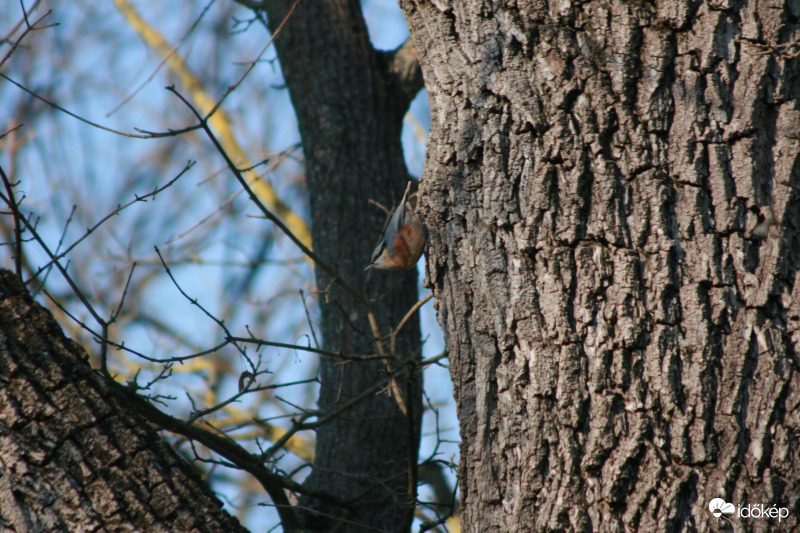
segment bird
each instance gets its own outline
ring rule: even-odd
[[[392,214],[383,236],[372,254],[370,264],[366,267],[365,271],[373,269],[390,270],[401,270],[413,268],[424,251],[427,240],[427,234],[426,229],[408,201],[408,196],[413,182],[409,182],[400,203]]]

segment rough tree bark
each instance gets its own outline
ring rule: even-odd
[[[697,3],[682,0],[488,3],[481,0],[401,1],[420,56],[431,108],[432,124],[420,202],[431,235],[426,269],[448,345],[462,437],[460,479],[464,531],[639,531],[718,530],[708,503],[717,496],[737,506],[761,504],[786,508],[790,516],[781,520],[730,517],[736,528],[792,530],[800,528],[799,380],[800,242],[798,227],[800,90],[797,3],[737,2]]]
[[[314,251],[350,284],[376,300],[373,306],[380,335],[385,335],[398,324],[417,299],[417,272],[374,272],[368,285],[364,271],[387,216],[368,202],[375,200],[389,208],[402,197],[408,178],[400,142],[403,117],[422,82],[413,47],[403,47],[395,53],[383,53],[372,48],[358,0],[315,1],[298,3],[275,42],[298,121],[303,144],[312,219]],[[410,464],[416,466],[421,402],[421,376],[417,376],[407,401],[413,421],[410,425],[394,398],[387,394],[375,395],[318,429],[315,462],[307,483],[353,503],[353,512],[343,524],[341,511],[307,499],[301,505],[303,524],[308,530],[329,531],[342,526],[347,531],[393,531],[410,519]],[[324,348],[351,353],[377,353],[368,314],[317,267]],[[382,361],[347,363],[328,359],[321,361],[319,409],[325,412],[337,409],[385,376],[387,366]],[[419,320],[413,320],[398,337],[397,354],[401,359],[419,359],[421,347]],[[270,28],[275,32],[295,3],[285,0],[266,2]]]
[[[0,269],[0,530],[21,532],[36,531],[108,531],[197,532],[246,531],[237,520],[224,511],[220,502],[195,470],[172,450],[118,392],[98,373],[91,369],[82,348],[65,337],[51,315],[34,302],[19,279],[9,271]]]

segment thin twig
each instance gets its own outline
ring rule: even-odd
[[[166,261],[163,257],[158,247],[154,247],[157,255],[161,261],[162,265],[173,284],[177,289],[190,303],[198,308],[210,319],[218,325],[224,332],[226,336],[226,339],[233,339],[233,336],[223,321],[218,318],[211,313],[195,298],[190,297],[183,289],[174,277]],[[232,343],[237,349],[241,355],[247,358],[245,351],[239,346],[237,342],[233,341]]]
[[[125,286],[118,305],[116,309],[112,314],[109,320],[109,325],[115,322],[120,314],[127,294],[129,289],[134,270],[138,263],[133,262],[128,277],[127,277]]]
[[[250,343],[259,346],[268,346],[308,352],[348,361],[369,361],[376,360],[391,359],[392,357],[388,355],[373,354],[359,355],[350,355],[342,353],[341,350],[337,351],[328,350],[306,346],[265,340],[252,337],[248,338],[244,337],[232,336],[227,339],[233,342]]]
[[[259,62],[261,57],[270,45],[281,32],[286,24],[290,19],[296,8],[299,4],[301,0],[296,0],[293,4],[279,26],[273,33],[272,35],[256,58],[251,63],[239,79],[233,85],[229,87],[220,99],[207,115],[209,119],[219,108],[225,100],[232,92],[236,90],[250,72]]]
[[[430,293],[414,304],[394,329],[390,335],[391,343],[391,349],[392,353],[396,353],[396,346],[397,336],[414,314],[418,310],[433,297],[433,293]]]
[[[0,72],[0,77],[6,80],[36,99],[59,111],[88,125],[104,131],[131,138],[147,139],[168,137],[172,137],[199,129],[199,126],[195,125],[176,130],[170,129],[165,133],[151,132],[144,134],[135,134],[113,129],[91,121],[72,112],[52,101],[45,98],[29,89],[20,83]]]
[[[299,292],[300,293],[308,325],[311,332],[314,343],[317,348],[321,345],[319,344],[313,324],[306,301],[304,292],[301,288]]]
[[[14,227],[14,245],[15,251],[14,256],[15,272],[20,279],[22,279],[22,231],[20,222],[23,218],[21,214],[14,194],[13,187],[19,183],[12,184],[1,166],[0,167],[0,173],[8,198],[6,202],[11,211]]]
[[[19,128],[23,125],[22,123],[18,123],[18,124],[0,134],[0,140],[1,140],[9,134],[13,132]]]
[[[308,257],[337,283],[357,303],[366,310],[371,311],[369,303],[354,290],[340,275],[309,248],[275,215],[267,208],[255,194],[248,183],[244,178],[238,168],[230,158],[211,129],[208,124],[208,116],[202,117],[192,104],[172,86],[166,88],[178,97],[192,112],[200,122],[200,127],[204,130],[219,154],[222,156],[231,171],[254,203],[264,215],[268,219],[272,222]]]
[[[163,186],[155,188],[152,192],[140,196],[136,194],[134,199],[123,205],[118,205],[116,209],[109,213],[92,226],[87,228],[86,232],[66,249],[52,258],[50,263],[46,264],[37,271],[30,279],[25,282],[27,284],[37,277],[41,272],[50,267],[53,261],[56,261],[64,257],[73,249],[109,219],[117,215],[125,209],[138,202],[144,202],[171,186],[189,170],[195,165],[196,161],[189,161],[180,173]]]
[[[43,26],[37,26],[40,22],[52,13],[50,9],[32,24],[29,22],[27,13],[21,0],[20,2],[26,27],[22,34],[20,36],[12,45],[11,49],[6,54],[0,62],[0,68],[16,50],[22,41],[30,32],[45,29],[59,25],[59,23],[55,23]]]
[[[211,0],[203,9],[194,22],[184,34],[175,46],[171,50],[169,54],[165,55],[159,64],[145,80],[116,106],[105,115],[107,119],[122,107],[141,91],[155,76],[168,61],[177,51],[178,49],[194,31],[200,22],[215,2],[217,0]]]

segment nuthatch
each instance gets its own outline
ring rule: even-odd
[[[392,214],[384,235],[372,254],[370,264],[365,270],[375,269],[394,270],[413,268],[424,251],[427,238],[425,228],[420,220],[408,202],[408,197],[412,182],[409,182],[401,202]]]

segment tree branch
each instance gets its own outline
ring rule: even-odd
[[[384,53],[388,62],[386,72],[387,78],[404,96],[407,100],[410,106],[410,103],[424,86],[424,82],[419,60],[419,55],[410,36],[399,48],[393,51]]]

